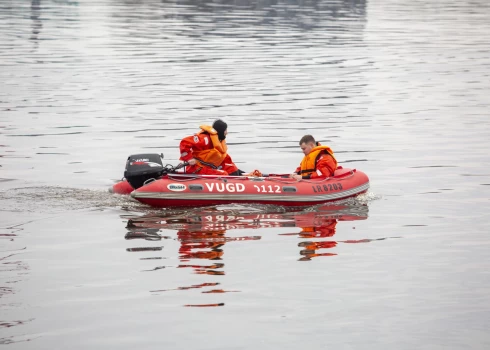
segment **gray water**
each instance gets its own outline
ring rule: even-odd
[[[0,4],[0,343],[11,349],[299,349],[485,349],[490,347],[490,260],[489,256],[490,168],[490,4],[485,0],[452,0],[220,1],[95,0],[79,1],[4,1]],[[179,140],[221,117],[229,124],[228,151],[241,169],[283,173],[293,171],[302,159],[297,140],[309,133],[333,148],[341,165],[367,172],[371,182],[370,192],[355,200],[332,207],[306,208],[289,211],[279,207],[233,206],[187,210],[152,210],[125,197],[109,194],[107,189],[122,177],[126,156],[137,153],[163,153],[168,164],[177,164]]]

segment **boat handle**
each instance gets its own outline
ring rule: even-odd
[[[148,180],[144,181],[143,185],[146,185],[156,180],[155,178],[149,178],[151,179],[146,179]]]

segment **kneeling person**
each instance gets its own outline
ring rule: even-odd
[[[212,126],[206,125],[200,125],[200,131],[193,135],[185,137],[180,143],[180,160],[190,164],[185,168],[186,173],[209,175],[241,175],[243,172],[238,169],[227,152],[226,138],[227,132],[227,124],[219,118],[214,122]]]

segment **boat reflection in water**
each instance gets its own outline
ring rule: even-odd
[[[308,261],[314,258],[336,255],[335,251],[329,251],[340,243],[363,243],[371,241],[367,239],[353,240],[333,240],[338,223],[347,221],[364,220],[368,218],[368,205],[325,205],[314,207],[294,209],[274,206],[233,207],[223,208],[211,207],[180,210],[164,210],[137,216],[127,217],[127,230],[126,239],[140,239],[154,241],[171,239],[179,241],[177,268],[191,268],[197,274],[217,276],[225,275],[225,264],[223,263],[224,245],[231,242],[243,242],[260,240],[262,235],[236,235],[236,230],[252,229],[261,234],[268,234],[276,228],[298,228],[295,233],[279,233],[278,236],[297,236],[302,240],[298,243],[299,251],[299,261]],[[220,282],[205,282],[200,284],[169,289],[153,290],[152,293],[166,292],[172,290],[183,290],[205,288],[201,293],[226,293],[239,291],[219,288]],[[161,251],[162,247],[144,247],[128,248],[127,251]],[[189,304],[184,306],[221,306],[225,303],[214,303],[212,304]],[[165,230],[177,231],[175,236]],[[151,270],[161,269],[169,266],[159,266]],[[152,257],[144,259],[162,259],[162,257]]]

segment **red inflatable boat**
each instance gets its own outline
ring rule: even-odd
[[[154,207],[192,207],[218,205],[235,203],[240,204],[253,203],[289,206],[308,206],[337,201],[365,193],[369,187],[369,180],[366,174],[358,170],[344,168],[336,170],[333,177],[326,178],[297,180],[289,178],[288,175],[269,175],[256,177],[246,176],[230,176],[198,175],[178,173],[176,168],[168,165],[164,167],[159,159],[158,155],[143,155],[131,155],[126,163],[125,180],[115,184],[110,191],[119,194],[130,194],[134,199]]]

